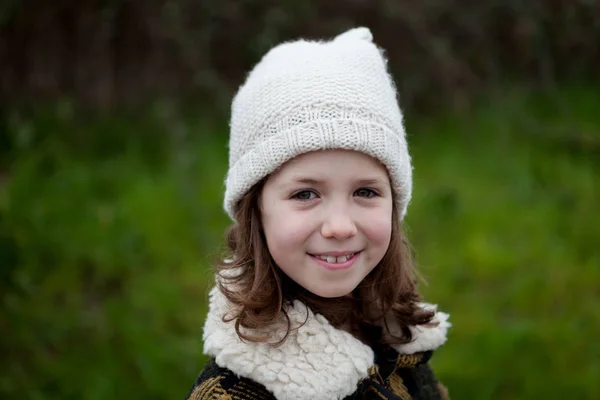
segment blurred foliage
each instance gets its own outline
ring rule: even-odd
[[[597,205],[600,194],[600,76],[600,3],[596,0],[501,1],[379,0],[282,1],[264,0],[59,1],[7,0],[0,3],[0,337],[0,397],[26,399],[183,398],[202,365],[202,328],[213,260],[221,255],[227,218],[221,207],[227,163],[227,111],[231,96],[253,64],[274,44],[300,36],[310,38],[330,37],[358,24],[370,27],[377,43],[386,50],[405,111],[415,171],[415,195],[407,217],[408,230],[428,284],[422,288],[426,298],[451,314],[453,325],[448,343],[432,360],[437,373],[455,399],[600,398],[600,345],[596,337],[600,327],[600,216]]]
[[[600,3],[596,0],[548,0],[544,1],[496,0],[477,1],[467,0],[330,0],[326,1],[222,0],[169,0],[138,2],[121,0],[99,1],[79,1],[9,0],[0,9],[0,101],[27,104],[32,98],[50,100],[70,95],[79,104],[109,108],[144,103],[147,98],[193,96],[207,98],[224,109],[228,106],[232,91],[239,86],[248,71],[269,48],[282,41],[301,37],[316,38],[331,37],[353,26],[364,25],[371,28],[376,42],[386,49],[406,109],[453,104],[458,108],[467,107],[476,93],[515,78],[544,86],[566,79],[599,79],[600,51]]]
[[[212,280],[209,263],[221,253],[227,219],[220,206],[227,163],[225,121],[196,106],[183,110],[161,102],[143,114],[91,116],[78,113],[66,102],[51,108],[5,113],[3,135],[5,172],[0,190],[0,332],[3,361],[0,373],[0,397],[27,399],[183,398],[203,363],[201,338],[208,289]],[[600,119],[596,113],[600,87],[565,87],[555,93],[507,90],[477,100],[478,107],[466,113],[441,112],[430,118],[406,117],[415,168],[415,194],[406,223],[428,285],[422,287],[427,300],[450,312],[453,325],[448,344],[432,360],[439,378],[449,387],[453,398],[500,399],[529,398],[599,399],[600,349],[596,334],[600,328],[600,216],[596,210],[600,192]]]
[[[224,216],[217,200],[221,195],[221,176],[205,173],[226,162],[225,153],[212,151],[224,147],[214,139],[173,142],[173,129],[183,138],[188,132],[209,132],[216,128],[204,120],[179,120],[163,105],[159,114],[153,112],[134,120],[123,117],[86,119],[62,111],[46,110],[24,119],[16,114],[9,117],[8,134],[12,145],[10,177],[2,186],[0,246],[2,279],[1,352],[3,356],[0,393],[12,398],[104,399],[109,398],[172,398],[174,389],[183,395],[191,377],[197,370],[205,298],[211,275],[208,264],[219,249]],[[112,137],[113,151],[106,151],[106,136]],[[83,144],[63,139],[83,136]],[[177,151],[187,145],[194,146],[185,152]],[[150,138],[155,141],[151,147],[145,142]],[[146,135],[131,135],[144,130]]]

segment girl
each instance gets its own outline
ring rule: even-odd
[[[441,399],[447,396],[427,364],[434,350],[445,342],[449,316],[419,301],[409,245],[400,228],[411,196],[412,173],[403,124],[393,82],[387,71],[386,61],[367,28],[355,28],[329,41],[294,41],[274,47],[251,72],[232,103],[229,169],[226,184],[224,207],[235,223],[228,234],[231,259],[217,266],[216,284],[210,293],[209,310],[204,329],[204,352],[212,358],[188,394],[188,399],[391,399]]]

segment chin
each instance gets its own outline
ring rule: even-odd
[[[315,290],[311,290],[311,292],[320,297],[325,298],[336,298],[345,296],[351,293],[355,289],[356,285],[353,287],[343,287],[339,286],[337,287],[327,287],[315,288]]]

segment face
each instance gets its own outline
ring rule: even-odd
[[[285,164],[267,179],[261,193],[260,202],[262,223],[269,251],[274,260],[283,272],[302,287],[319,296],[329,298],[344,296],[354,290],[382,259],[389,246],[392,227],[392,192],[386,168],[375,159],[363,153],[344,150],[333,150],[306,153]]]

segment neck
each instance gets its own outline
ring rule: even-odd
[[[366,290],[357,289],[345,296],[333,298],[324,298],[316,295],[303,288],[286,276],[282,280],[282,291],[287,294],[284,299],[291,305],[295,300],[301,301],[316,314],[324,316],[333,327],[347,332],[365,344],[370,345],[375,343],[400,344],[407,343],[411,338],[410,331],[406,328],[407,324],[392,309],[400,309],[405,312],[415,312],[418,304],[408,304],[402,305],[392,304],[386,309],[381,305],[381,301],[375,300],[373,294]],[[395,329],[395,334],[390,334],[385,321],[392,322],[393,326],[400,329]]]

